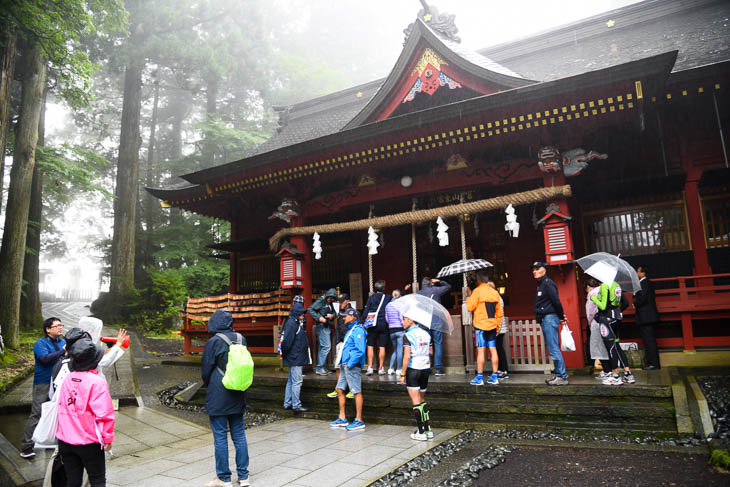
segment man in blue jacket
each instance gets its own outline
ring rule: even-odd
[[[418,290],[418,294],[426,296],[434,300],[442,305],[442,297],[451,292],[451,285],[447,282],[442,281],[438,279],[427,277],[423,277],[421,289]],[[434,329],[433,322],[430,331],[434,352],[433,367],[435,376],[441,376],[445,375],[443,369],[442,359],[443,353],[443,336],[441,331]]]
[[[343,347],[340,365],[341,372],[336,387],[339,405],[339,417],[330,423],[330,427],[344,427],[349,431],[364,429],[365,425],[362,419],[362,413],[363,399],[361,387],[361,370],[365,362],[366,352],[366,333],[364,328],[359,322],[359,313],[353,308],[347,310],[343,320],[348,327],[348,331],[345,337]],[[351,424],[347,422],[345,410],[345,390],[348,386],[355,399],[356,411],[356,417]]]
[[[34,377],[32,397],[31,413],[26,423],[22,440],[20,456],[24,458],[32,458],[36,455],[33,450],[34,443],[32,439],[33,433],[40,418],[42,403],[48,400],[48,395],[53,367],[65,354],[66,341],[62,338],[63,325],[58,317],[50,317],[43,322],[44,337],[38,340],[33,347],[35,359]]]
[[[564,360],[559,346],[559,327],[567,322],[562,305],[559,298],[557,286],[546,274],[546,264],[537,260],[531,266],[533,276],[538,283],[534,308],[536,319],[541,325],[547,351],[553,362],[555,370],[553,378],[546,380],[547,384],[553,386],[563,386],[569,383]]]
[[[240,337],[244,346],[247,340],[233,330],[233,317],[229,310],[218,309],[208,321],[208,331],[214,336],[206,342],[201,362],[203,383],[207,388],[205,404],[205,410],[209,417],[214,439],[215,461],[217,478],[206,484],[206,487],[222,487],[231,486],[231,473],[229,465],[227,433],[230,426],[231,437],[235,448],[238,479],[238,487],[250,486],[248,478],[249,457],[244,427],[245,392],[225,388],[222,383],[223,375],[220,371],[225,371],[228,361],[229,345],[220,337],[215,335],[219,333],[223,334],[234,344]]]
[[[309,410],[302,405],[300,398],[302,383],[302,366],[311,365],[309,350],[309,345],[306,330],[305,314],[306,310],[303,305],[303,296],[295,296],[289,318],[284,325],[283,334],[281,342],[281,353],[284,365],[289,366],[289,374],[285,392],[284,409],[291,409],[295,412],[304,412]]]

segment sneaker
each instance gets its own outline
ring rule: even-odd
[[[337,419],[329,423],[330,428],[331,427],[346,427],[350,424],[349,423],[346,419],[342,419],[338,418]]]
[[[436,369],[434,375],[437,376],[444,376],[446,375],[443,369]]]
[[[479,386],[483,386],[484,384],[483,377],[481,376],[477,376],[469,383],[472,385]]]
[[[31,458],[35,457],[36,453],[34,452],[32,448],[29,448],[24,450],[19,453],[22,458],[30,459]]]
[[[352,423],[345,427],[347,431],[351,431],[363,429],[366,427],[365,423],[356,419],[352,422]]]
[[[324,376],[328,375],[328,371],[327,371],[323,369],[319,369],[315,371],[316,375],[320,375]]]
[[[434,434],[432,430],[430,430],[425,433],[428,439],[432,439],[434,438]]]
[[[498,378],[501,380],[509,379],[509,375],[507,371],[497,371]]]
[[[230,481],[226,482],[219,479],[220,478],[215,478],[215,479],[205,484],[205,487],[232,487],[232,482]]]
[[[568,379],[556,376],[555,378],[548,382],[547,383],[548,385],[555,386],[559,386],[568,385],[569,383]]]
[[[611,385],[618,386],[623,384],[623,381],[619,375],[620,374],[615,374],[611,373],[613,374],[609,374],[610,376],[603,380],[601,384],[607,385]]]
[[[368,367],[366,373],[366,375],[372,375],[373,373],[373,369],[372,367]]]
[[[635,379],[634,375],[629,371],[625,371],[623,375],[623,382],[630,384],[634,384],[636,382]]]
[[[487,379],[486,383],[492,385],[499,385],[499,379],[497,374],[493,374]]]
[[[244,479],[246,480],[239,480],[239,487],[249,487],[250,485],[249,479]]]
[[[348,399],[352,399],[354,398],[354,394],[352,392],[348,392],[346,395],[347,400]]]
[[[326,397],[331,398],[336,398],[337,396],[337,392],[336,390],[326,394]]]
[[[389,368],[388,371],[388,375],[393,375],[395,374],[395,370],[393,368]]]
[[[604,380],[612,375],[611,374],[604,371],[601,371],[598,375],[594,376],[594,378],[600,380]]]
[[[386,370],[385,372],[384,368],[380,368],[378,372],[378,375],[386,375]]]
[[[428,438],[426,433],[420,433],[416,430],[410,435],[411,439],[419,441],[426,441]]]

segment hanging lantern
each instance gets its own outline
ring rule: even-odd
[[[295,245],[290,245],[281,249],[277,255],[280,259],[280,284],[281,288],[302,288],[303,284],[303,265],[304,255]]]
[[[513,238],[517,238],[519,234],[520,225],[517,221],[515,210],[511,204],[509,204],[505,211],[506,215],[506,220],[505,229]]]
[[[448,227],[444,222],[441,217],[437,217],[437,238],[439,242],[439,246],[445,247],[449,245],[449,239],[447,231]]]
[[[375,231],[371,225],[368,229],[368,241],[367,246],[369,250],[369,255],[374,255],[378,253],[377,248],[381,245],[378,241],[378,235]]]
[[[319,260],[320,259],[321,259],[322,250],[319,233],[315,232],[313,236],[313,242],[312,251],[315,255],[315,259]]]
[[[549,264],[557,264],[566,263],[574,259],[574,255],[572,239],[569,224],[571,217],[563,213],[555,203],[548,205],[546,211],[546,215],[537,222],[544,226],[544,238],[546,254],[546,259]]]

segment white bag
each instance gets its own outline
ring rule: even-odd
[[[562,326],[561,333],[561,351],[572,352],[576,351],[576,346],[574,340],[572,336],[572,331],[568,328],[567,324]]]
[[[32,438],[35,444],[35,448],[55,448],[57,441],[56,435],[58,423],[57,404],[55,396],[54,399],[43,403],[41,406],[41,417],[34,431]]]

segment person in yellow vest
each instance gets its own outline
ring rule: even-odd
[[[623,317],[622,313],[628,305],[620,286],[616,281],[609,284],[601,283],[598,294],[589,298],[598,308],[597,318],[600,328],[600,332],[609,356],[610,365],[612,369],[611,376],[603,380],[603,385],[621,385],[625,383],[634,384],[635,379],[631,371],[625,354],[619,343],[617,328]],[[620,374],[620,368],[624,369],[622,378]]]
[[[483,269],[476,272],[478,284],[474,291],[468,290],[466,302],[467,310],[473,313],[473,325],[475,329],[475,338],[477,350],[477,375],[469,384],[480,386],[484,384],[483,375],[486,347],[490,349],[492,368],[492,373],[485,383],[492,385],[499,385],[499,363],[496,345],[497,336],[503,315],[503,310],[499,293],[493,288],[488,285],[489,279],[487,271]]]

